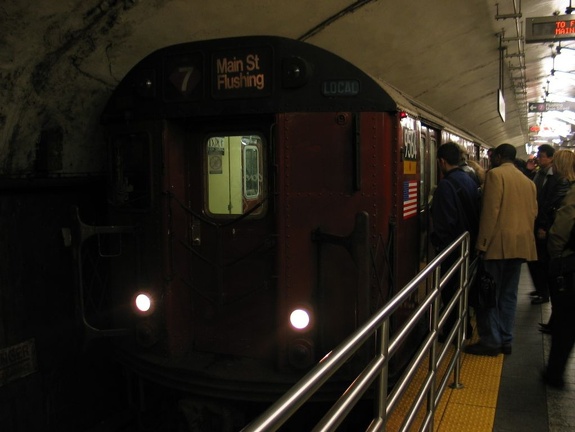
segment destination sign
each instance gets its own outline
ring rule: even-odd
[[[570,110],[575,111],[575,104],[571,102],[528,102],[528,112],[533,113],[537,112],[560,111]]]
[[[558,15],[560,16],[526,18],[525,41],[527,43],[548,42],[575,39],[575,16],[571,15]]]
[[[212,96],[217,99],[243,98],[264,97],[272,94],[272,52],[270,47],[255,48],[228,50],[213,54],[211,67],[212,73]]]

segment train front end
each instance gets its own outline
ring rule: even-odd
[[[98,259],[107,261],[106,306],[102,317],[83,302],[85,322],[93,329],[97,321],[116,335],[119,358],[142,379],[201,398],[273,402],[384,303],[404,280],[394,280],[399,260],[395,254],[398,225],[402,212],[402,129],[395,102],[377,83],[346,61],[311,45],[276,37],[250,37],[183,44],[159,50],[136,65],[115,91],[102,116],[109,145],[110,175],[108,225],[90,231]],[[358,361],[374,347],[369,347],[349,364],[349,374],[327,384],[324,396],[328,399],[347,386]],[[418,253],[402,258],[404,267],[418,269]],[[90,298],[89,282],[84,282],[81,298]]]

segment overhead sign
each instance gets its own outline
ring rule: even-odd
[[[498,112],[503,122],[505,122],[506,116],[505,104],[505,100],[501,89],[499,89],[498,92]]]
[[[575,104],[571,102],[528,102],[528,112],[533,113],[540,112],[557,111],[561,111],[570,110],[575,111]]]
[[[575,40],[575,15],[557,15],[559,16],[526,18],[525,39],[525,43],[549,42],[565,40]]]

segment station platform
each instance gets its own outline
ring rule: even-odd
[[[442,432],[462,431],[493,432],[527,431],[542,432],[558,432],[575,431],[575,360],[569,364],[570,372],[566,377],[566,386],[562,391],[546,386],[541,379],[541,373],[546,361],[552,337],[538,331],[538,322],[547,322],[551,312],[551,304],[532,305],[529,294],[534,289],[527,265],[523,264],[518,292],[518,300],[513,348],[512,355],[492,357],[473,356],[462,352],[461,382],[463,388],[446,390],[441,400],[440,408],[435,417],[435,431]],[[472,343],[477,335],[475,331]]]

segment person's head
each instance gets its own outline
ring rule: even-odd
[[[479,180],[480,185],[483,185],[485,178],[485,169],[477,162],[473,160],[468,160],[468,165],[472,168],[473,168]]]
[[[514,163],[519,170],[524,171],[526,170],[526,161],[520,158],[516,158],[514,161]]]
[[[510,144],[505,143],[501,144],[494,149],[491,160],[493,166],[496,167],[504,163],[509,162],[514,163],[516,158],[516,148]]]
[[[494,147],[490,147],[487,151],[487,155],[489,163],[489,166],[490,168],[494,166],[493,161],[494,156],[494,152],[495,148]]]
[[[441,171],[445,173],[456,167],[460,165],[461,159],[461,149],[459,145],[452,142],[448,142],[439,146],[437,152],[437,157]]]
[[[458,145],[460,153],[460,160],[459,165],[464,165],[468,163],[468,154],[466,150],[463,146]]]
[[[575,181],[575,153],[569,150],[561,149],[554,153],[553,161],[554,169],[554,174],[561,178],[565,178],[570,181]]]
[[[537,167],[536,159],[532,157],[530,157],[526,162],[526,169],[531,172],[532,171],[534,171]]]
[[[539,166],[545,169],[550,166],[553,162],[555,150],[554,147],[548,144],[543,144],[538,147],[537,157]]]

